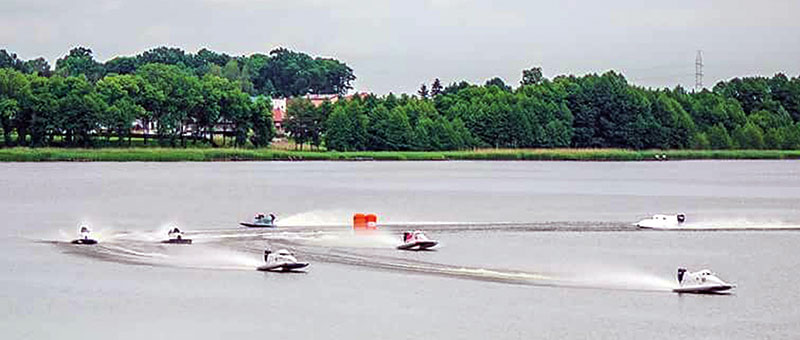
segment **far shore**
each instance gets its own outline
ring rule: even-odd
[[[268,149],[200,148],[109,148],[87,149],[57,148],[28,148],[18,147],[0,149],[0,162],[169,162],[188,161],[195,162],[218,161],[416,161],[474,160],[519,161],[654,161],[714,159],[723,160],[754,159],[800,159],[800,150],[638,150],[616,149],[482,149],[459,151],[371,151],[349,152],[323,151],[299,151]]]

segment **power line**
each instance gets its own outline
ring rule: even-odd
[[[695,90],[699,92],[703,89],[703,67],[702,52],[701,50],[697,50],[696,60],[695,65]]]

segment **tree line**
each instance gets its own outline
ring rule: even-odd
[[[383,97],[370,96],[315,107],[304,101],[294,101],[289,110],[288,132],[301,144],[322,145],[335,150],[449,150],[479,147],[508,148],[543,148],[566,147],[584,148],[681,149],[800,149],[800,78],[777,74],[771,78],[759,77],[738,78],[718,83],[712,90],[688,91],[680,87],[669,89],[648,89],[632,85],[620,74],[613,72],[580,76],[558,76],[551,80],[544,78],[539,67],[523,71],[521,83],[515,90],[499,78],[490,79],[483,86],[460,82],[443,87],[437,78],[429,87],[424,83],[415,96],[390,94]]]
[[[120,56],[102,63],[95,59],[91,50],[78,46],[56,61],[54,70],[45,59],[21,60],[13,53],[0,49],[0,121],[6,146],[17,145],[44,146],[48,145],[89,146],[98,144],[98,136],[122,146],[126,138],[130,144],[132,124],[138,121],[146,128],[154,125],[160,145],[186,145],[186,139],[201,140],[216,146],[215,136],[230,137],[235,145],[267,146],[274,137],[270,96],[299,96],[311,93],[345,94],[355,77],[347,65],[331,58],[314,58],[306,54],[279,48],[269,53],[235,57],[203,49],[193,55],[177,48],[158,47],[132,57]],[[146,145],[148,134],[146,130],[143,136]]]
[[[186,137],[214,142],[214,135],[230,136],[236,146],[267,146],[274,136],[269,96],[292,97],[283,129],[299,146],[308,145],[334,150],[452,150],[482,147],[508,148],[605,147],[640,149],[800,149],[800,78],[783,76],[736,78],[716,84],[713,88],[690,92],[681,87],[654,89],[630,85],[623,75],[612,72],[546,79],[539,68],[524,69],[519,86],[512,87],[499,78],[492,78],[481,85],[459,82],[445,86],[437,79],[421,86],[417,94],[359,95],[316,106],[302,96],[306,94],[346,94],[354,77],[351,69],[338,61],[277,48],[267,55],[233,57],[204,49],[192,55],[175,48],[160,47],[132,57],[118,57],[103,63],[95,61],[89,49],[77,48],[58,60],[53,71],[43,58],[23,61],[0,49],[0,115],[6,145],[14,145],[13,134],[20,145],[53,145],[55,136],[62,136],[65,145],[90,145],[99,137],[129,139],[132,122],[156,123],[159,141],[164,145],[185,145]],[[223,131],[216,130],[223,123]]]
[[[65,77],[83,75],[91,82],[96,82],[108,74],[134,74],[139,68],[148,64],[158,64],[175,65],[199,77],[209,74],[215,75],[238,83],[242,91],[254,96],[258,95],[288,97],[309,94],[344,94],[352,88],[351,83],[355,78],[353,71],[349,66],[335,59],[318,57],[314,58],[304,53],[296,52],[283,48],[277,48],[266,54],[257,53],[247,56],[232,56],[203,48],[194,54],[186,52],[180,48],[161,46],[134,56],[118,56],[103,63],[95,60],[91,49],[80,47],[72,48],[67,55],[57,60],[53,72],[44,57],[25,61],[18,59],[16,55],[5,50],[0,50],[0,68],[11,68],[24,73],[35,73],[47,77],[54,73]]]

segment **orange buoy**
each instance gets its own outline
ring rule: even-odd
[[[374,214],[368,214],[365,216],[366,220],[366,228],[372,230],[376,230],[377,228],[377,216]]]
[[[356,230],[366,229],[367,225],[367,221],[365,215],[361,213],[355,213],[353,217],[353,229]]]

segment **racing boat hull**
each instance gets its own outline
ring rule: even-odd
[[[726,284],[722,285],[709,285],[687,286],[673,289],[673,292],[677,293],[698,294],[709,294],[725,292],[735,287],[733,286],[735,285]]]
[[[437,245],[438,243],[437,241],[429,240],[424,241],[419,241],[409,242],[401,245],[397,247],[397,249],[404,250],[424,250],[428,249]]]
[[[190,239],[168,239],[170,240],[166,240],[162,241],[162,243],[169,244],[192,244],[192,240]]]
[[[91,239],[78,239],[71,241],[72,244],[89,245],[97,244],[98,243],[97,240]]]
[[[273,228],[276,226],[273,224],[259,224],[248,222],[240,222],[239,224],[246,227],[253,228]]]
[[[261,266],[256,269],[262,271],[279,271],[277,272],[284,271],[282,272],[290,271],[307,267],[310,264],[307,262],[296,262],[292,263],[286,263],[266,265]]]

